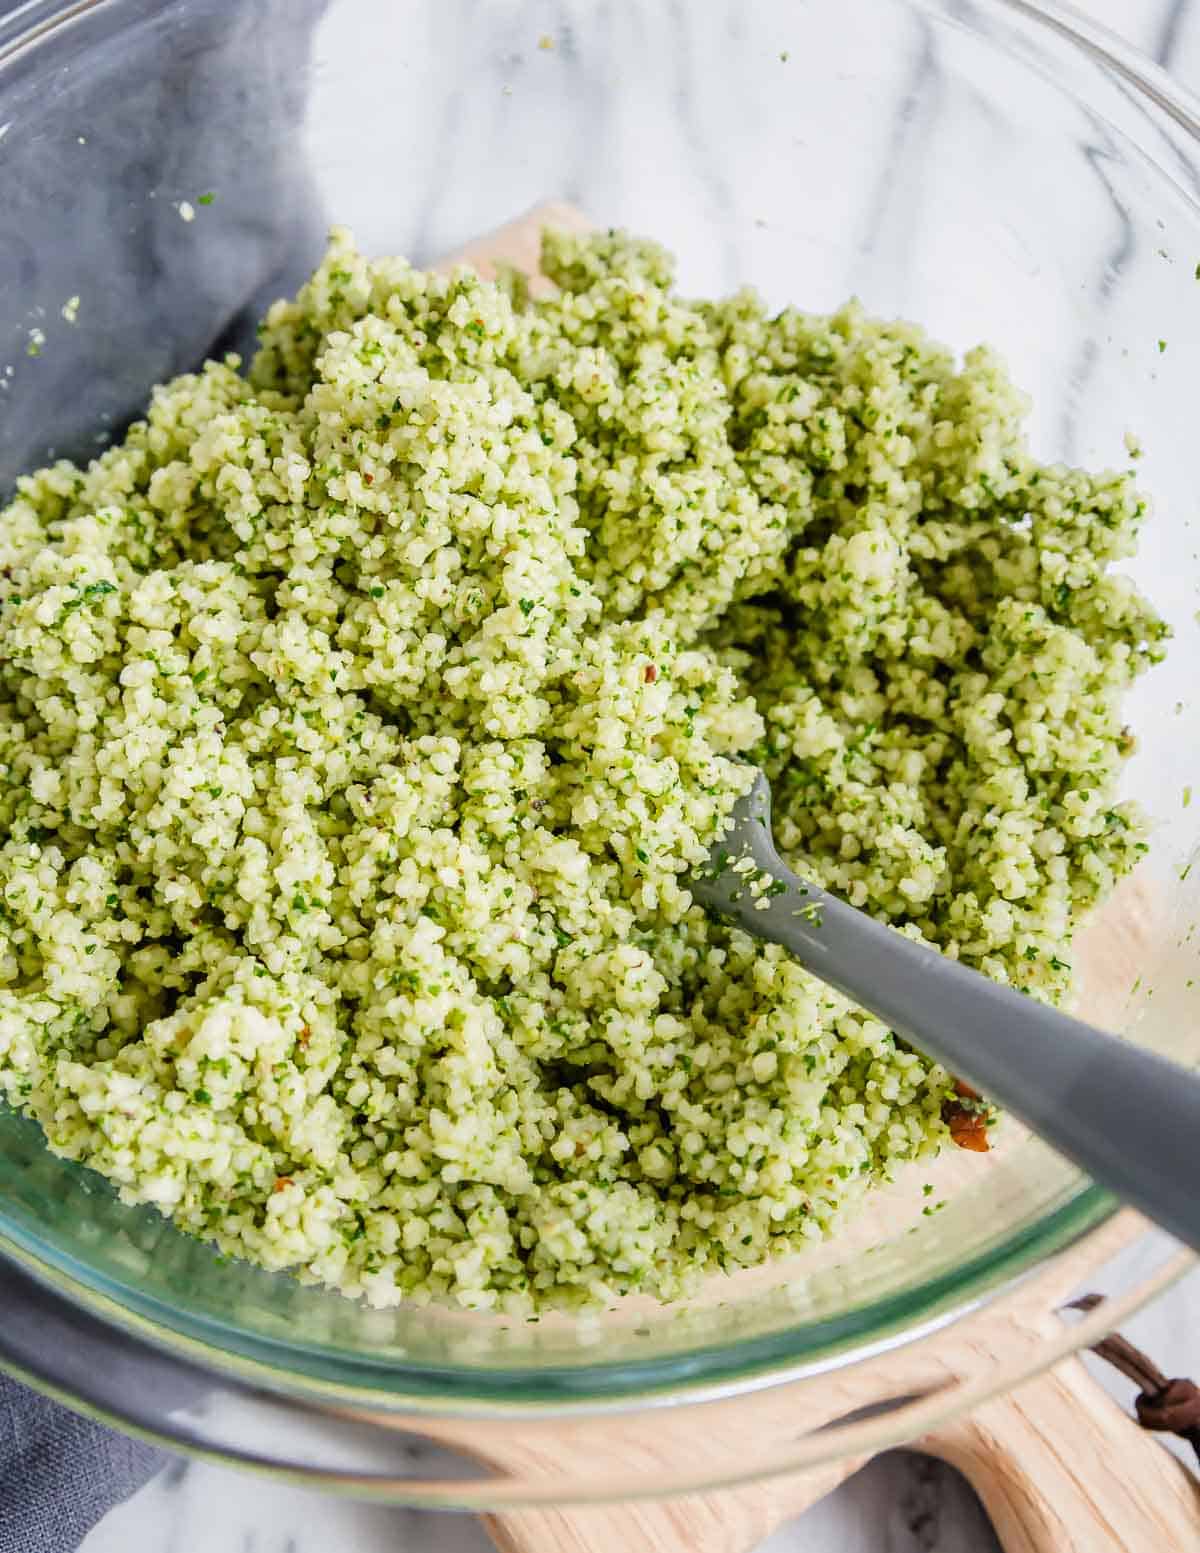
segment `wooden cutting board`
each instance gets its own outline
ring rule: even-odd
[[[1134,1213],[1126,1212],[1029,1278],[934,1333],[814,1382],[784,1383],[741,1397],[625,1413],[499,1422],[420,1420],[419,1429],[525,1483],[542,1483],[549,1498],[555,1482],[593,1484],[596,1497],[608,1497],[608,1483],[637,1482],[652,1494],[655,1482],[737,1480],[787,1459],[787,1443],[885,1397],[917,1397],[891,1420],[911,1420],[908,1443],[961,1469],[978,1493],[1007,1553],[1163,1553],[1200,1547],[1200,1486],[1174,1457],[1119,1409],[1071,1356],[1000,1396],[989,1396],[995,1377],[1036,1371],[1050,1354],[1072,1346],[1057,1311],[1068,1295],[1146,1227]],[[681,1498],[533,1509],[490,1516],[486,1522],[498,1548],[513,1553],[748,1553],[782,1523],[801,1513],[860,1467],[867,1457],[840,1457],[809,1470]],[[1154,926],[1151,900],[1135,886],[1126,889],[1087,935],[1086,949],[1097,974],[1087,977],[1087,1012],[1099,1020],[1108,995],[1127,990]],[[549,223],[586,231],[592,223],[569,204],[546,203],[446,260],[444,267],[466,261],[490,277],[500,261],[537,276],[541,228]],[[1114,1301],[1079,1325],[1075,1337],[1093,1343],[1138,1304],[1137,1294]]]

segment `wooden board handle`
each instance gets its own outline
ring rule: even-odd
[[[1200,1485],[1172,1454],[1131,1420],[1073,1358],[916,1442],[916,1448],[946,1461],[964,1474],[976,1490],[1006,1553],[1181,1553],[1200,1547]],[[833,1463],[800,1476],[680,1500],[519,1511],[484,1519],[500,1553],[752,1553],[783,1521],[799,1515],[857,1469],[859,1461]]]
[[[1200,1548],[1200,1485],[1158,1440],[1142,1431],[1089,1376],[1080,1361],[1074,1358],[990,1401],[919,1442],[917,1448],[940,1457],[964,1473],[978,1494],[1006,1553],[1149,1553]]]
[[[779,1479],[682,1499],[520,1511],[485,1517],[483,1521],[501,1553],[751,1553],[779,1526],[821,1500],[862,1464],[858,1459],[822,1465],[798,1477]]]

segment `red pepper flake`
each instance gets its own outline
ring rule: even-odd
[[[368,473],[364,473],[362,477],[364,482],[368,486],[372,486],[374,482],[374,478],[372,474]]]
[[[983,1153],[989,1151],[986,1110],[955,1100],[947,1100],[943,1105],[941,1115],[955,1145],[969,1151]]]
[[[292,1177],[288,1176],[280,1176],[276,1178],[273,1190],[277,1193],[295,1184]]]
[[[652,663],[646,665],[643,672],[644,683],[653,683],[657,680],[658,672],[656,665]]]
[[[311,1038],[311,1028],[306,1024],[301,1027],[297,1038],[298,1044],[302,1047],[307,1047]]]

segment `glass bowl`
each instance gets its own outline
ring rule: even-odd
[[[1188,877],[1200,806],[1187,808],[1200,750],[1194,701],[1199,569],[1191,368],[1200,339],[1200,168],[1195,107],[1155,69],[1061,8],[1010,0],[856,0],[809,0],[683,7],[530,3],[481,9],[462,0],[31,0],[0,20],[0,483],[53,455],[88,456],[139,410],[152,383],[251,339],[255,315],[314,267],[331,220],[352,226],[365,250],[431,261],[548,197],[571,201],[596,222],[652,233],[679,253],[684,288],[713,294],[752,282],[772,301],[825,311],[856,293],[874,313],[911,317],[960,350],[990,340],[1035,401],[1031,440],[1041,456],[1103,466],[1125,462],[1127,432],[1145,445],[1139,471],[1156,505],[1133,570],[1177,632],[1167,663],[1139,683],[1128,710],[1140,742],[1126,782],[1157,822],[1149,858],[1077,948],[1085,1011],[1135,1039],[1192,1062],[1200,1053],[1194,924],[1200,873]],[[796,1260],[715,1283],[686,1307],[634,1301],[596,1320],[526,1323],[405,1306],[383,1313],[219,1257],[148,1210],[123,1207],[100,1178],[48,1155],[30,1123],[0,1114],[0,1236],[7,1361],[78,1402],[174,1441],[340,1480],[365,1418],[505,1418],[685,1402],[870,1364],[887,1347],[922,1337],[1103,1224],[1114,1205],[1071,1166],[1008,1123],[990,1156],[952,1154],[886,1192],[848,1233]],[[490,1503],[519,1494],[516,1481],[467,1482],[461,1462],[387,1491],[431,1502]],[[251,1393],[294,1429],[269,1452],[249,1446],[235,1413]],[[853,1427],[831,1444],[796,1443],[779,1467],[863,1444]],[[762,1469],[729,1456],[724,1479]],[[200,1397],[203,1429],[179,1422]]]

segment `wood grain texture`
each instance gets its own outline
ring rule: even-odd
[[[715,1494],[665,1501],[647,1501],[590,1507],[553,1508],[483,1518],[496,1546],[505,1553],[675,1553],[749,1553],[783,1523],[805,1511],[851,1475],[862,1463],[852,1459],[827,1465],[793,1480],[782,1479]]]
[[[548,1475],[576,1481],[590,1471],[599,1492],[608,1476],[633,1473],[642,1484],[678,1476],[681,1459],[728,1469],[733,1461],[768,1465],[784,1444],[873,1399],[943,1387],[947,1412],[957,1408],[956,1394],[1036,1356],[1061,1330],[1055,1310],[1064,1298],[1117,1248],[1143,1232],[1141,1220],[1126,1214],[1049,1267],[933,1337],[880,1356],[879,1363],[709,1406],[682,1407],[653,1415],[549,1421],[503,1440],[476,1435],[476,1450],[494,1465],[536,1481]],[[1108,1398],[1073,1357],[1011,1390],[911,1436],[913,1447],[944,1460],[967,1476],[992,1521],[1005,1553],[1156,1553],[1200,1547],[1200,1487],[1182,1465]],[[668,1500],[515,1512],[486,1518],[488,1529],[502,1553],[612,1553],[625,1547],[667,1553],[748,1553],[782,1524],[797,1516],[858,1469],[863,1457],[845,1457],[813,1469],[721,1491]]]
[[[495,279],[499,266],[508,265],[520,269],[529,277],[531,294],[544,295],[553,288],[540,273],[540,246],[542,230],[549,225],[579,232],[591,230],[595,225],[574,206],[560,201],[546,201],[501,227],[474,240],[439,263],[436,268],[446,271],[458,264],[469,264],[484,278]]]
[[[1087,1374],[1078,1359],[1071,1359],[918,1442],[916,1447],[940,1457],[964,1473],[979,1496],[1006,1553],[1147,1553],[1153,1550],[1183,1550],[1200,1546],[1200,1485],[1156,1439],[1142,1433]],[[1003,1331],[997,1326],[998,1357],[1003,1357]]]
[[[1135,1214],[1124,1213],[1069,1253],[950,1325],[880,1354],[875,1362],[718,1401],[618,1414],[524,1418],[507,1426],[468,1420],[419,1420],[420,1431],[524,1483],[589,1483],[599,1499],[623,1484],[715,1480],[757,1470],[764,1480],[682,1498],[532,1509],[488,1516],[484,1522],[501,1553],[749,1553],[781,1524],[797,1516],[856,1471],[866,1457],[848,1454],[798,1473],[779,1472],[802,1437],[886,1398],[914,1397],[912,1443],[962,1471],[977,1491],[1007,1553],[1149,1553],[1200,1546],[1200,1491],[1182,1466],[1117,1407],[1071,1358],[1004,1395],[987,1398],[991,1376],[1036,1369],[1039,1355],[1062,1333],[1056,1310],[1069,1293],[1145,1227]],[[1129,883],[1085,937],[1085,1015],[1102,1022],[1119,1004],[1153,927],[1154,903],[1137,882]],[[549,202],[471,244],[441,267],[465,261],[490,276],[499,262],[515,264],[538,281],[539,233],[549,223],[584,231],[591,224],[574,207]],[[928,1413],[955,1415],[929,1425]],[[981,1398],[970,1412],[961,1411],[973,1395]]]

